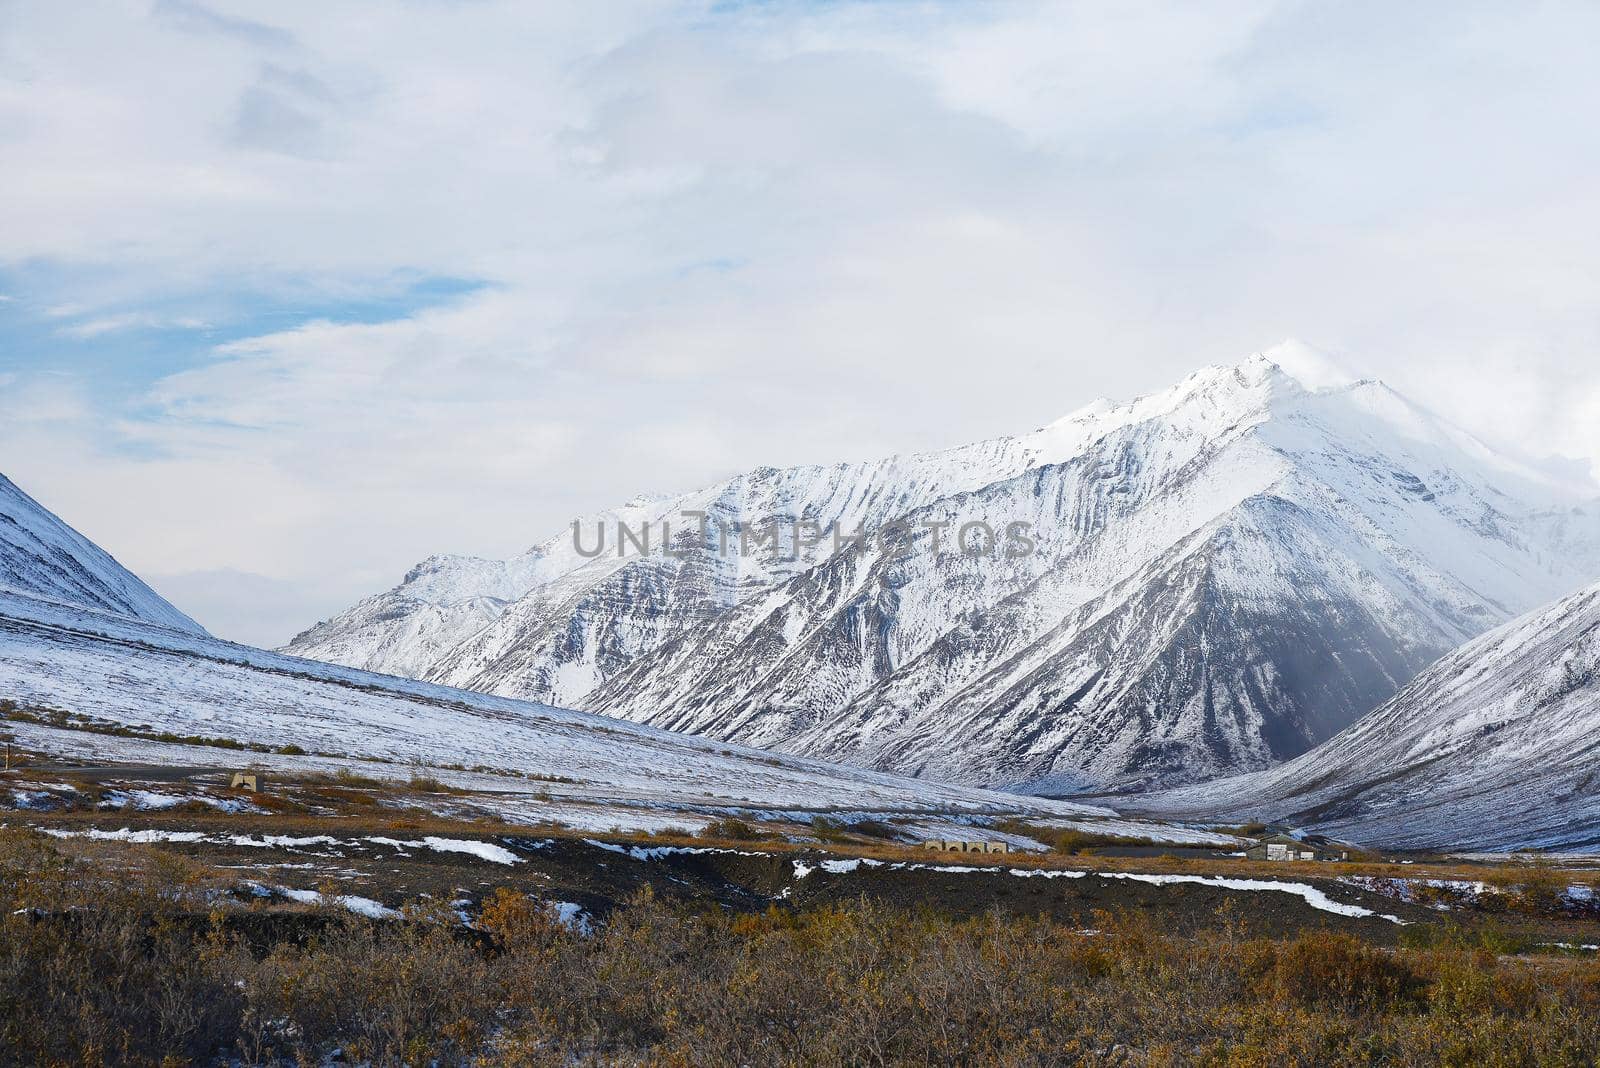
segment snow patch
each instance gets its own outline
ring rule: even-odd
[[[771,856],[772,854],[755,851],[745,851],[719,847],[655,846],[650,847],[632,846],[625,846],[594,839],[583,839],[584,844],[631,857],[633,859],[643,861],[652,861],[675,855],[723,854],[745,856]]]
[[[190,843],[203,840],[206,836],[201,832],[174,831],[154,829],[133,830],[128,827],[113,831],[94,829],[78,831],[50,828],[45,828],[42,833],[59,838],[87,838],[92,840],[125,842],[137,844],[170,843]]]
[[[468,840],[451,839],[429,836],[423,839],[422,844],[433,851],[471,855],[487,861],[508,866],[524,862],[524,858],[518,856],[509,850],[491,843]]]
[[[591,915],[577,903],[562,901],[552,901],[545,903],[557,922],[578,934],[586,936],[593,933],[593,923]]]
[[[284,848],[293,849],[319,845],[340,845],[339,840],[326,835],[299,837],[283,835],[263,835],[259,840],[249,835],[233,835],[211,840],[242,847],[257,848]]]
[[[335,895],[330,899],[318,891],[276,887],[274,891],[285,898],[301,903],[316,905],[332,904],[364,917],[372,919],[397,919],[402,917],[402,912],[383,905],[372,899],[355,895]]]
[[[1338,915],[1356,918],[1377,917],[1402,926],[1406,922],[1397,916],[1379,913],[1361,906],[1334,901],[1322,891],[1307,884],[1262,880],[1192,875],[1101,872],[1102,878],[1144,882],[1156,885],[1187,884],[1209,885],[1231,890],[1255,892],[1280,892],[1300,897],[1313,908]]]

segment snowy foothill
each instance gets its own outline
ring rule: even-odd
[[[1390,700],[1318,748],[1268,770],[1140,797],[1133,803],[1152,816],[1181,818],[1201,813],[1216,817],[1304,823],[1314,830],[1347,839],[1418,850],[1470,846],[1480,850],[1540,850],[1553,862],[1581,863],[1600,841],[1600,810],[1593,787],[1597,763],[1594,728],[1600,708],[1600,582],[1477,637],[1437,661]],[[1467,852],[1463,860],[1486,855]]]
[[[0,593],[0,663],[5,667],[8,691],[21,706],[64,710],[116,729],[70,729],[37,722],[13,722],[17,742],[80,759],[243,766],[332,774],[353,768],[369,769],[401,783],[418,768],[454,787],[520,797],[525,818],[549,801],[643,807],[659,821],[663,807],[690,811],[840,809],[886,813],[1099,818],[1113,815],[1105,808],[1010,795],[748,750],[592,715],[301,660],[118,616],[17,594]],[[247,753],[205,746],[209,736],[259,747]],[[186,743],[130,735],[124,728],[196,739]]]
[[[0,473],[0,590],[87,606],[195,634],[205,634],[202,627],[165,600],[93,542],[75,531]]]

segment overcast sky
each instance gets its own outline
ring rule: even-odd
[[[222,636],[275,645],[440,551],[506,556],[548,536],[575,514],[646,492],[682,491],[748,467],[911,451],[1037,427],[1098,396],[1128,397],[1297,336],[1496,441],[1532,453],[1600,460],[1600,4],[981,3],[265,2],[0,0],[0,469]]]

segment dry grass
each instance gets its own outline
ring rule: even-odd
[[[1589,959],[1508,960],[1463,941],[1385,950],[1342,934],[1315,930],[1285,941],[1249,937],[1225,919],[1193,938],[1171,937],[1140,915],[1101,915],[1089,934],[1045,920],[989,915],[965,922],[873,904],[737,915],[670,905],[645,892],[587,938],[557,923],[543,904],[505,890],[486,901],[476,934],[436,908],[418,910],[408,922],[371,922],[329,912],[276,913],[201,907],[218,874],[190,861],[140,852],[68,855],[34,834],[0,831],[0,1046],[8,1063],[149,1065],[227,1061],[316,1063],[339,1047],[348,1060],[392,1064],[598,1065],[1113,1064],[1163,1065],[1592,1064],[1600,1054],[1600,965]]]
[[[270,790],[247,798],[266,812],[227,814],[200,805],[162,812],[99,812],[94,808],[105,785],[81,782],[74,810],[28,816],[31,823],[69,828],[98,824],[110,815],[123,825],[214,831],[346,836],[365,834],[469,836],[534,835],[556,838],[603,838],[633,844],[709,844],[744,850],[757,841],[761,851],[780,855],[820,846],[783,840],[784,834],[823,838],[820,848],[846,857],[866,857],[886,862],[949,863],[915,845],[867,837],[858,828],[821,815],[807,825],[736,818],[716,820],[696,834],[678,827],[658,832],[596,834],[552,824],[513,824],[494,818],[472,819],[429,812],[439,799],[428,776],[418,771],[416,781],[384,780],[347,772],[327,775],[270,775]],[[1095,852],[1110,841],[1075,833],[1063,836],[1057,846],[1077,852],[1022,853],[976,858],[962,856],[960,863],[1022,868],[1065,868],[1098,872],[1127,871],[1306,880],[1358,876],[1404,882],[1417,905],[1450,904],[1462,918],[1499,912],[1506,923],[1526,929],[1579,918],[1560,895],[1568,883],[1595,885],[1600,872],[1559,868],[1541,858],[1496,865],[1424,857],[1412,865],[1359,859],[1344,863],[1253,862],[1239,858],[1113,857]],[[1484,881],[1500,892],[1469,897],[1451,889],[1426,887],[1426,880]],[[1593,936],[1564,928],[1549,940],[1593,941]],[[36,780],[27,770],[6,777],[20,783]],[[1025,824],[1007,825],[1008,829],[1030,834]]]

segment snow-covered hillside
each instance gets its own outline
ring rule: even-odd
[[[1140,810],[1170,813],[1189,810],[1290,823],[1356,840],[1419,848],[1464,847],[1488,850],[1532,847],[1592,849],[1600,845],[1600,583],[1479,637],[1431,666],[1388,703],[1323,745],[1275,769],[1136,799]]]
[[[471,785],[510,792],[672,809],[690,806],[1002,814],[1093,817],[1110,815],[1106,809],[1021,798],[763,753],[557,708],[473,693],[270,653],[177,629],[12,593],[0,593],[0,696],[28,708],[54,708],[115,724],[187,737],[212,738],[399,764],[395,774],[403,778],[413,765],[438,769],[443,765],[481,769]],[[153,743],[106,734],[11,724],[18,735],[48,735],[50,743],[90,756],[147,759]],[[229,755],[217,749],[210,759],[294,765],[294,756]],[[176,759],[194,762],[191,746]],[[438,776],[451,781],[458,773],[439,769]]]
[[[415,566],[396,588],[368,599],[297,636],[283,651],[315,659],[561,705],[575,705],[628,662],[755,594],[802,573],[834,551],[832,536],[812,545],[795,543],[791,519],[798,516],[846,533],[876,529],[913,509],[950,494],[972,490],[1078,450],[1119,417],[1097,404],[1027,436],[998,439],[941,452],[879,461],[781,469],[761,467],[701,491],[663,498],[643,498],[576,523],[585,549],[592,551],[603,528],[606,551],[595,557],[579,553],[572,529],[563,530],[520,556],[504,561],[437,555]],[[616,552],[618,526],[657,538],[650,554]],[[774,520],[782,540],[773,546],[757,537]],[[662,552],[663,523],[674,553]],[[743,534],[752,541],[749,554],[740,549]]]
[[[1305,751],[1379,704],[1437,656],[1502,621],[1600,576],[1600,513],[1593,501],[1499,455],[1376,382],[1293,377],[1279,363],[1304,363],[1296,347],[1203,370],[1166,391],[1119,406],[1101,401],[1033,434],[884,463],[752,472],[703,493],[624,509],[628,520],[706,510],[727,530],[788,513],[846,529],[904,527],[910,546],[820,544],[809,551],[740,557],[690,529],[673,528],[684,558],[582,559],[567,531],[511,563],[429,561],[398,587],[301,636],[292,651],[507,695],[559,701],[676,730],[929,777],[1050,792],[1179,781],[1267,766]],[[995,529],[1027,523],[1036,552],[971,556],[958,551],[953,532],[980,519]],[[944,524],[937,552],[929,524]]]
[[[4,476],[0,474],[0,591],[10,590],[101,609],[192,632],[203,633],[199,625],[170,604],[106,553],[36,502]]]

